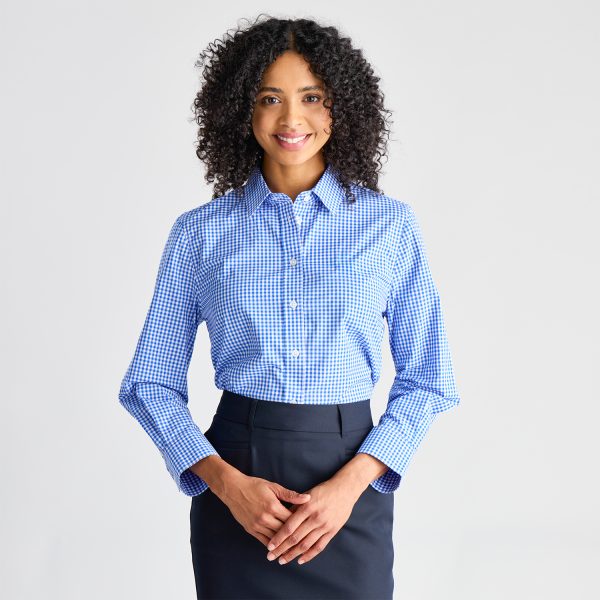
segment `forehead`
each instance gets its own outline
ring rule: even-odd
[[[291,51],[286,51],[267,67],[263,73],[262,84],[272,84],[289,82],[295,85],[300,79],[306,85],[319,83],[322,81],[310,71],[310,65],[303,56],[298,53]]]

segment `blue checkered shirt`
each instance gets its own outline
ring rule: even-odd
[[[308,404],[347,403],[369,399],[381,373],[384,323],[386,319],[396,375],[388,395],[387,408],[357,450],[380,459],[389,469],[370,484],[381,493],[395,492],[414,454],[437,414],[460,404],[438,294],[430,270],[420,229],[411,205],[361,186],[352,185],[357,201],[349,204],[333,167],[329,164],[314,188],[300,193],[294,202],[285,194],[271,192],[258,166],[254,167],[244,185],[179,215],[172,226],[159,265],[152,300],[133,356],[120,386],[119,401],[142,426],[163,456],[166,466],[181,492],[192,497],[205,491],[208,485],[188,468],[206,456],[218,453],[192,418],[188,406],[187,373],[199,325],[205,321],[210,340],[216,387],[267,401]]]

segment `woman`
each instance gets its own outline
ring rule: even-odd
[[[193,497],[190,515],[192,557],[198,598],[357,598],[393,598],[393,493],[435,415],[459,403],[438,294],[429,268],[420,231],[412,208],[377,189],[378,172],[388,132],[378,79],[361,53],[333,27],[324,27],[309,19],[267,19],[227,36],[200,55],[205,79],[193,105],[199,128],[197,154],[207,167],[207,182],[216,182],[212,200],[177,217],[161,259],[153,299],[132,361],[123,380],[119,400],[153,438],[181,492]],[[217,388],[224,390],[210,428],[202,433],[188,411],[187,372],[199,324],[207,325]],[[370,411],[370,394],[380,375],[384,319],[397,372],[383,416],[375,427]]]

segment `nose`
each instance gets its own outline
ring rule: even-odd
[[[283,106],[281,125],[284,127],[292,129],[296,128],[300,128],[302,122],[301,113],[301,107],[298,102],[285,102]]]

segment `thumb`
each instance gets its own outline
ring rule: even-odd
[[[289,489],[279,485],[279,496],[282,500],[294,503],[302,503],[310,500],[310,494],[306,493],[300,493]]]

